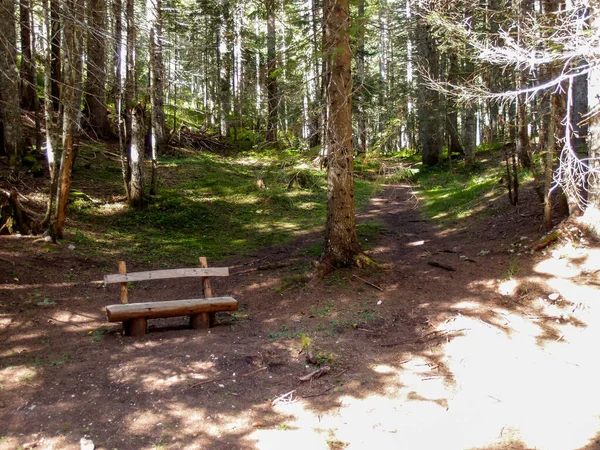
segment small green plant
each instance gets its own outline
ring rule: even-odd
[[[308,349],[311,345],[312,343],[312,339],[305,334],[303,333],[302,332],[300,336],[301,340],[301,348],[304,350]]]
[[[56,305],[53,299],[49,297],[44,297],[44,299],[40,302],[36,303],[37,306],[41,306],[43,307]]]
[[[271,339],[275,340],[276,339],[289,339],[301,337],[303,333],[299,332],[290,332],[290,328],[286,325],[282,325],[279,331],[273,332],[269,332],[267,336]]]
[[[278,424],[276,427],[277,430],[282,431],[288,430],[290,429],[289,425],[285,424]]]
[[[506,278],[509,279],[514,277],[519,272],[520,268],[519,258],[515,257],[516,258],[512,258],[509,264],[509,267],[507,271]]]
[[[334,308],[334,306],[331,300],[327,300],[323,306],[319,307],[318,308],[315,304],[311,306],[311,313],[313,316],[317,316],[321,318],[324,318],[330,314],[330,313]]]
[[[71,354],[68,352],[66,352],[57,360],[52,361],[47,365],[52,366],[56,366],[61,365],[68,361],[71,357]]]
[[[88,334],[92,339],[92,341],[97,342],[98,342],[102,341],[105,335],[107,334],[108,330],[107,328],[103,326],[98,328],[94,330],[89,331]]]

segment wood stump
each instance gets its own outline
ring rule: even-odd
[[[202,329],[209,328],[213,326],[215,321],[215,313],[206,312],[202,313],[195,314],[190,316],[190,327],[194,329]]]
[[[146,335],[148,330],[148,323],[146,318],[142,317],[143,318],[136,318],[128,320],[123,322],[123,331],[125,336],[129,336],[138,337]]]

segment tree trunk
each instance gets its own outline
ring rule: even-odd
[[[324,21],[325,29],[324,38],[325,56],[328,60],[327,66],[330,72],[327,94],[329,116],[327,122],[328,174],[328,206],[325,241],[325,252],[324,263],[334,267],[351,265],[360,251],[356,229],[353,169],[352,116],[352,100],[351,55],[349,42],[350,17],[348,0],[324,0]]]
[[[143,162],[145,141],[145,111],[141,105],[137,105],[132,112],[132,129],[130,143],[129,161],[130,171],[129,188],[128,190],[130,194],[129,199],[130,206],[137,207],[143,206],[144,202]]]
[[[82,68],[83,52],[83,37],[81,24],[84,18],[84,6],[76,0],[66,0],[64,4],[65,8],[63,16],[64,30],[64,84],[62,92],[63,118],[62,155],[58,185],[56,214],[54,223],[53,236],[58,238],[62,237],[70,191],[72,167],[75,155],[76,145],[76,136],[79,125],[78,121],[80,109],[83,78]]]
[[[458,130],[458,115],[456,101],[449,95],[446,100],[446,131],[448,135],[449,144],[448,149],[448,157],[451,158],[453,154],[465,155],[465,152],[460,142]],[[448,66],[448,82],[454,84],[457,82],[458,76],[458,59],[456,54],[452,51],[446,54]]]
[[[11,0],[0,0],[0,116],[3,129],[3,140],[0,154],[5,154],[8,158],[10,166],[14,167],[18,165],[22,156],[23,149],[22,140],[22,128],[20,112],[19,85],[19,72],[17,66],[16,47],[15,12],[15,2]]]
[[[150,194],[155,196],[158,190],[157,157],[164,152],[166,144],[165,129],[164,102],[164,86],[163,82],[164,76],[162,42],[162,0],[148,0],[147,5],[147,9],[150,26],[149,52],[150,58],[150,97],[151,119],[151,148],[152,172]]]
[[[587,179],[587,206],[582,218],[582,220],[596,237],[600,240],[600,115],[598,111],[600,108],[600,67],[594,66],[588,74],[588,111],[593,112],[588,122],[588,127],[587,140],[590,170]],[[596,33],[600,32],[600,7],[597,2],[590,6],[590,24],[591,32]]]
[[[277,83],[277,70],[278,66],[277,62],[276,45],[276,25],[275,27],[276,4],[277,0],[265,0],[267,23],[267,75],[266,84],[268,109],[267,122],[267,130],[266,139],[268,142],[277,143],[278,123],[278,107],[279,103]]]
[[[20,29],[21,51],[20,85],[21,89],[20,94],[21,94],[20,103],[22,108],[31,111],[35,110],[37,94],[37,84],[34,75],[34,61],[32,57],[32,41],[31,36],[33,32],[30,0],[20,0]]]
[[[50,177],[50,185],[46,213],[42,222],[42,227],[47,228],[51,221],[54,202],[57,191],[59,169],[58,158],[58,126],[56,118],[56,114],[53,107],[52,86],[52,22],[51,18],[50,7],[47,0],[43,2],[44,10],[44,18],[46,26],[46,51],[44,59],[45,63],[44,72],[44,106],[45,122],[46,156]]]
[[[357,42],[356,59],[357,73],[359,85],[356,89],[357,116],[358,146],[357,153],[362,154],[366,154],[366,126],[365,103],[365,15],[365,0],[358,0],[358,17],[359,25],[357,31]]]
[[[439,163],[442,149],[442,139],[440,131],[440,123],[439,104],[440,100],[438,92],[432,89],[426,87],[422,84],[419,90],[418,105],[417,110],[419,142],[422,154],[422,163],[429,166],[437,165]],[[439,74],[439,59],[434,40],[429,26],[423,17],[417,18],[416,33],[416,46],[421,65],[428,70],[430,76],[435,79]]]
[[[108,118],[106,102],[106,81],[107,77],[106,66],[106,5],[105,0],[88,0],[89,15],[87,33],[87,76],[85,102],[85,110],[89,125],[95,135],[105,139],[113,137],[113,133]]]
[[[60,9],[60,0],[50,0],[51,16],[51,49],[52,59],[51,76],[52,86],[51,88],[53,108],[55,112],[59,112],[60,106],[62,75],[61,52],[61,47],[62,43],[61,36]]]

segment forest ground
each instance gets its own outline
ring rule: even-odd
[[[183,319],[157,320],[145,338],[121,337],[119,325],[107,324],[103,307],[118,302],[118,286],[102,287],[104,274],[116,272],[116,265],[69,250],[66,243],[55,247],[32,237],[0,237],[0,448],[76,449],[85,435],[100,449],[246,449],[395,448],[418,449],[600,449],[600,389],[597,350],[600,334],[600,248],[573,223],[561,227],[560,240],[541,251],[533,251],[541,236],[539,211],[530,192],[522,191],[523,205],[516,210],[503,198],[494,199],[497,215],[483,215],[441,226],[423,217],[410,184],[390,184],[359,213],[358,222],[377,218],[381,233],[363,244],[378,267],[337,271],[310,290],[305,284],[317,259],[308,250],[323,239],[317,234],[308,234],[288,245],[261,250],[251,256],[227,260],[232,276],[213,280],[214,295],[232,295],[240,301],[240,312],[219,315],[219,324],[208,331],[186,330]],[[130,291],[131,301],[186,298],[199,289],[198,280],[139,283]],[[317,368],[307,363],[302,347],[309,339],[317,362],[330,367],[328,374],[307,383],[298,379]],[[150,269],[133,263],[129,271]]]

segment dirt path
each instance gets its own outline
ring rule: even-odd
[[[214,293],[238,297],[242,308],[237,314],[220,316],[220,324],[206,333],[183,329],[181,319],[156,322],[153,332],[143,339],[122,338],[117,327],[107,327],[102,308],[118,299],[118,290],[89,282],[115,270],[103,261],[90,261],[63,246],[57,249],[26,238],[0,238],[0,448],[77,449],[81,438],[88,435],[100,449],[300,448],[515,449],[600,449],[600,388],[595,348],[600,336],[600,251],[572,230],[574,246],[565,240],[545,254],[527,252],[539,236],[532,211],[506,209],[502,199],[495,201],[503,213],[460,225],[439,227],[422,219],[409,185],[388,186],[359,216],[360,222],[375,223],[383,230],[375,242],[362,242],[381,267],[355,271],[337,271],[312,290],[302,288],[315,260],[305,250],[321,238],[311,235],[284,248],[270,249],[251,259],[231,261],[235,272],[261,264],[286,261],[290,266],[214,280]],[[145,285],[131,291],[134,299],[182,298],[198,288],[192,281]],[[310,337],[312,354],[331,372],[309,383],[297,379],[316,368],[307,362],[301,345]]]

